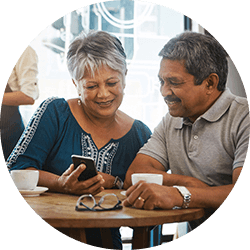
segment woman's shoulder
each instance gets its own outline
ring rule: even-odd
[[[140,120],[135,119],[134,121],[134,125],[138,127],[143,127],[148,128],[148,127],[145,123]]]
[[[129,143],[133,142],[134,145],[140,145],[140,147],[149,139],[152,133],[151,131],[146,124],[145,125],[142,121],[135,119],[131,128],[127,134],[121,139],[124,139],[125,141],[129,141]]]
[[[46,99],[41,103],[40,107],[44,107],[45,108],[50,107],[50,108],[54,107],[55,108],[59,108],[67,106],[67,102],[64,98],[54,97],[50,97]]]
[[[121,111],[119,111],[123,121],[123,123],[131,124],[130,125],[131,130],[138,131],[138,130],[141,131],[146,131],[146,132],[151,134],[151,131],[147,125],[141,121],[133,118]]]
[[[133,126],[134,122],[134,119],[122,111],[118,110],[116,114],[116,118],[117,122],[118,125],[120,130],[124,132],[125,130],[126,132],[126,133],[130,131]]]
[[[58,116],[65,115],[69,109],[67,102],[64,98],[52,97],[45,99],[40,105],[36,112],[36,113],[45,114],[51,114],[54,116]]]
[[[136,119],[134,122],[133,126],[136,130],[137,131],[142,131],[148,134],[152,134],[151,130],[150,129],[145,123],[141,121]]]

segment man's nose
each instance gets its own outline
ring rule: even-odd
[[[160,90],[163,97],[169,96],[173,95],[172,89],[170,87],[167,83],[164,83],[161,87],[161,89]]]

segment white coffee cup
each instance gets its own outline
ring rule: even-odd
[[[163,184],[163,175],[161,174],[144,173],[135,173],[131,175],[132,184],[134,185],[138,182],[142,180],[146,182],[147,183],[153,183],[161,185]]]
[[[39,176],[39,171],[35,170],[12,170],[10,173],[13,180],[18,190],[34,190],[36,187],[38,182]]]

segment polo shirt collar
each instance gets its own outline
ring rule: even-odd
[[[232,94],[230,90],[227,88],[216,101],[204,114],[199,117],[202,118],[208,121],[213,122],[217,121],[228,109],[230,106],[232,102],[236,97],[236,96]],[[192,125],[192,123],[187,117],[181,118],[182,117],[177,117],[175,123],[176,123],[175,126],[176,129],[183,129],[181,128],[185,125]]]

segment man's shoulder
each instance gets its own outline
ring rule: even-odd
[[[239,115],[243,116],[249,113],[249,110],[247,98],[242,97],[238,96],[236,96],[234,100],[232,102],[230,106],[229,112],[232,114],[238,114],[235,116],[239,116]]]
[[[235,104],[238,105],[247,106],[248,108],[248,103],[247,98],[242,97],[238,96],[236,96],[234,100]]]

